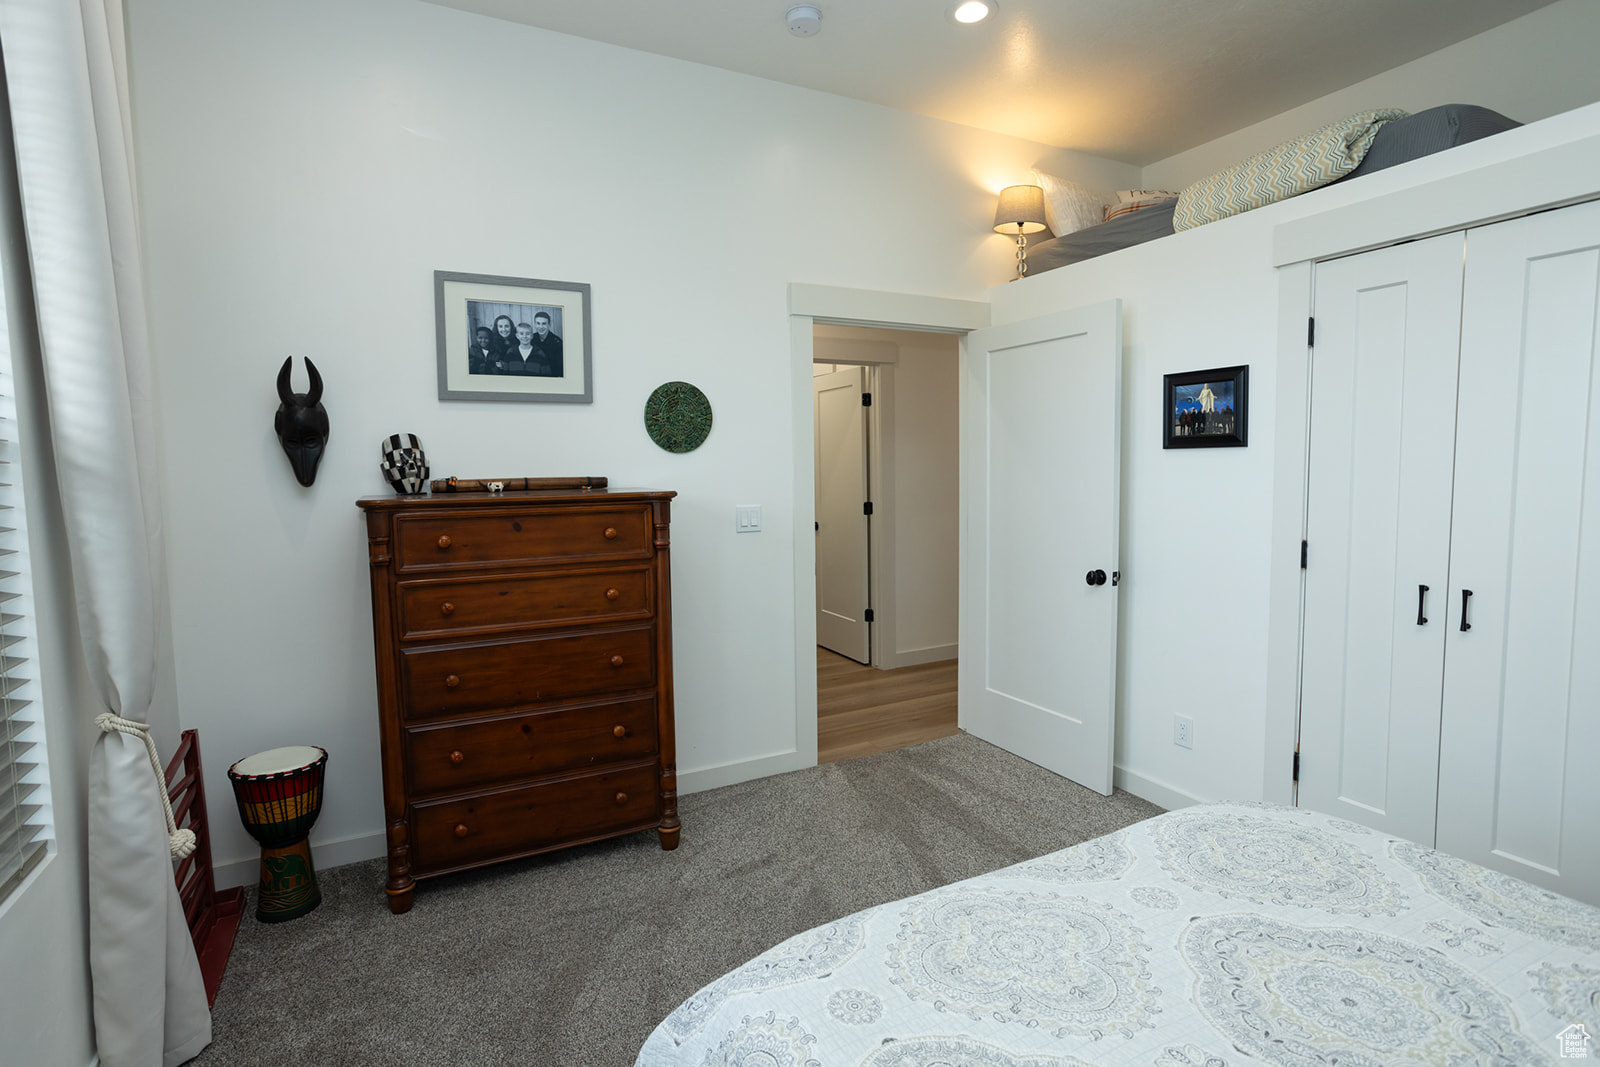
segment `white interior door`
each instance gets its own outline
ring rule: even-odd
[[[814,418],[816,509],[816,565],[817,641],[822,646],[864,664],[870,660],[870,634],[866,613],[869,606],[869,519],[864,510],[868,489],[866,422],[862,400],[864,367],[852,367],[814,377]]]
[[[1456,233],[1320,264],[1315,271],[1315,344],[1312,359],[1300,756],[1299,805],[1344,816],[1429,846],[1434,841],[1442,663],[1444,650],[1464,235]]]
[[[1438,848],[1589,902],[1600,904],[1600,577],[1600,367],[1595,354],[1600,313],[1600,204],[1591,203],[1473,230],[1467,242],[1469,268],[1464,301],[1456,481],[1439,795]]]
[[[1120,471],[1121,304],[1112,302],[978,331],[969,336],[961,446],[965,527],[962,554],[962,669],[959,680],[959,723],[964,730],[1108,796],[1111,792],[1115,692]],[[1106,575],[1103,584],[1088,584],[1085,576],[1098,571]]]

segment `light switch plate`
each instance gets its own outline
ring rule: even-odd
[[[739,533],[760,532],[762,525],[762,509],[760,505],[739,505],[735,507],[736,530]]]

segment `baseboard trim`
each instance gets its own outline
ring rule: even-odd
[[[880,669],[893,669],[957,659],[959,646],[955,643],[950,644],[902,651],[883,655]]]
[[[808,760],[803,753],[792,751],[688,771],[680,771],[678,775],[678,791],[680,795],[698,792],[759,778],[815,766],[815,758]]]
[[[384,832],[378,831],[331,841],[312,841],[312,865],[318,871],[384,856],[388,850]],[[250,856],[214,864],[215,880],[218,889],[255,885],[260,876],[260,857],[258,853]]]
[[[1205,803],[1203,799],[1156,779],[1130,771],[1120,765],[1113,768],[1113,786],[1169,810]]]

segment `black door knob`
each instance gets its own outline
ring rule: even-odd
[[[1086,584],[1093,586],[1104,585],[1107,579],[1106,572],[1101,569],[1096,569],[1086,573]]]

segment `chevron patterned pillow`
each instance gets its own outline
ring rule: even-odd
[[[1396,109],[1380,109],[1361,112],[1325,126],[1301,138],[1291,140],[1195,183],[1181,192],[1174,215],[1174,230],[1191,228],[1287,198],[1331,182],[1355,169],[1362,161],[1379,129],[1386,123],[1407,116],[1407,112]]]

